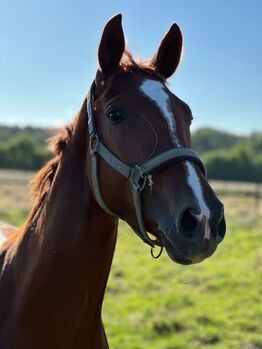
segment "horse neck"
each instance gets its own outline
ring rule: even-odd
[[[77,341],[85,340],[91,343],[99,338],[98,331],[102,337],[103,331],[101,320],[101,308],[105,289],[111,265],[115,245],[117,224],[116,219],[104,213],[93,199],[87,179],[86,153],[87,149],[86,138],[87,132],[85,108],[83,106],[78,116],[71,141],[65,147],[49,193],[35,222],[30,223],[18,245],[15,258],[19,287],[14,291],[15,305],[13,311],[25,327],[20,329],[24,334],[29,330],[30,337],[34,333],[35,338],[43,338],[39,332],[43,331],[59,341],[59,347],[62,347],[61,341],[65,341],[65,349],[74,337],[74,347],[77,348]],[[97,347],[104,348],[100,342]]]

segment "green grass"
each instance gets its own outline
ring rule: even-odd
[[[9,209],[11,210],[0,210],[0,221],[8,222],[8,223],[13,225],[16,226],[20,226],[25,220],[28,213],[27,210],[22,209],[20,210],[15,210]]]
[[[228,229],[226,237],[213,257],[198,265],[181,266],[174,263],[164,254],[159,260],[153,260],[150,256],[149,247],[141,242],[129,228],[121,221],[115,256],[106,293],[103,309],[103,318],[111,349],[211,349],[262,349],[262,218],[258,208],[259,202],[249,197],[222,197],[225,204]],[[0,186],[0,219],[20,226],[25,218],[29,205],[29,198],[21,188],[5,185]]]
[[[252,223],[243,216],[239,227],[233,209],[228,216],[228,233],[225,239],[214,256],[199,265],[187,266],[175,265],[166,255],[157,260],[152,260],[147,246],[141,243],[128,227],[122,222],[114,261],[107,290],[103,311],[103,317],[110,344],[113,349],[138,349],[142,348],[161,349],[196,349],[203,348],[226,349],[262,349],[262,249],[261,218],[253,218]]]

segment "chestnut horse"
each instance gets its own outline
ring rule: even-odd
[[[153,253],[155,244],[165,249],[172,260],[182,264],[197,263],[212,255],[225,235],[225,223],[222,205],[207,182],[204,166],[197,153],[191,150],[190,129],[192,115],[189,107],[168,89],[166,81],[175,71],[179,63],[182,49],[182,35],[178,26],[173,24],[163,40],[155,56],[148,62],[136,63],[125,48],[125,41],[121,21],[121,15],[117,15],[108,22],[104,29],[98,52],[99,67],[88,97],[84,102],[73,123],[52,141],[56,155],[39,173],[33,182],[35,197],[34,205],[23,228],[8,238],[0,247],[0,349],[78,349],[82,348],[97,349],[108,348],[101,317],[101,308],[115,247],[119,217],[125,220],[145,243],[151,246]]]

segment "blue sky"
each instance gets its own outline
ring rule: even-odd
[[[262,1],[258,0],[150,0],[116,0],[112,1],[54,0],[0,0],[0,123],[25,125],[60,126],[70,121],[79,109],[97,69],[97,49],[103,28],[109,18],[120,11],[123,15],[123,24],[128,44],[135,57],[149,58],[155,53],[163,36],[173,22],[179,23],[184,35],[184,51],[183,60],[177,72],[170,80],[170,87],[175,94],[189,104],[193,112],[194,118],[193,128],[208,126],[244,134],[254,131],[262,131],[262,10]]]

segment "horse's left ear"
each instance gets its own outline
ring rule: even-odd
[[[118,14],[110,19],[106,25],[103,32],[98,51],[98,58],[100,67],[103,73],[108,76],[116,70],[123,55],[125,47],[125,40],[122,25],[122,14]]]
[[[163,39],[157,52],[151,60],[150,64],[160,75],[166,79],[170,77],[175,71],[179,64],[181,56],[183,43],[183,39],[181,31],[178,25],[174,23]]]

